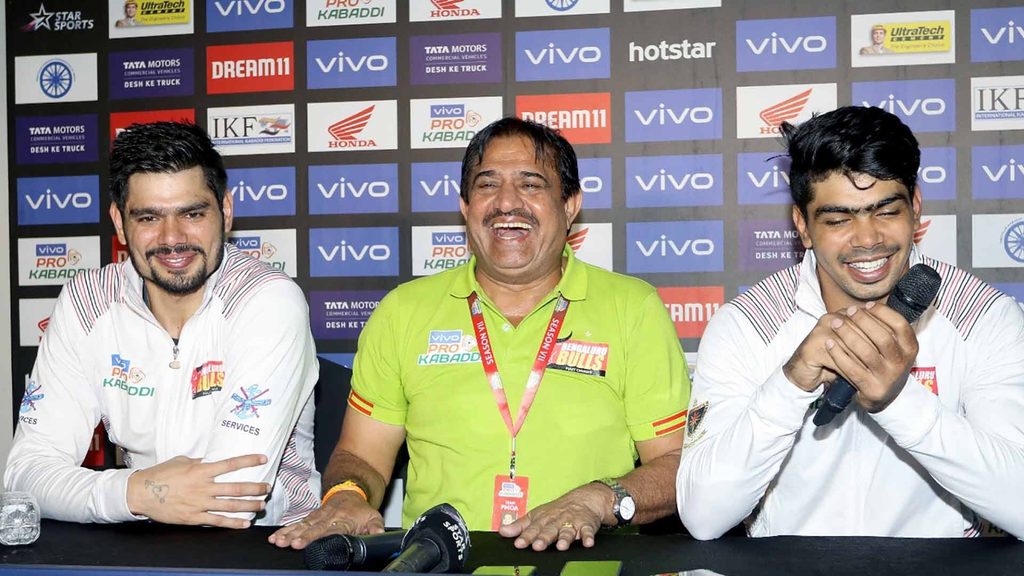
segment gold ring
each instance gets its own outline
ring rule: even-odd
[[[570,529],[574,531],[576,530],[576,527],[573,522],[567,521],[562,524],[561,528],[566,529]]]

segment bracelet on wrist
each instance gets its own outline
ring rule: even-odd
[[[328,500],[339,493],[349,491],[359,494],[364,500],[368,501],[367,495],[364,489],[358,485],[355,481],[347,480],[334,485],[328,490],[324,494],[321,501],[321,508],[328,502]]]

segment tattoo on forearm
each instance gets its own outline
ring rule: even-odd
[[[145,487],[150,490],[159,503],[164,504],[166,495],[168,491],[168,484],[158,484],[151,480],[145,480]]]

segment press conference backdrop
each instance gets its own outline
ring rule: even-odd
[[[87,2],[73,0],[6,0],[11,211],[13,387],[15,418],[28,418],[45,389],[23,389],[55,299],[63,283],[82,270],[127,258],[106,212],[109,140],[134,122],[185,118],[205,126],[226,158],[236,214],[233,244],[294,277],[307,293],[319,353],[348,364],[362,326],[385,292],[405,281],[459,265],[469,257],[458,208],[459,160],[474,131],[508,113],[559,128],[579,152],[585,209],[569,240],[583,261],[642,278],[657,286],[692,364],[706,322],[722,304],[767,274],[798,261],[803,251],[790,221],[786,158],[781,156],[778,126],[847,104],[883,107],[911,125],[924,147],[920,177],[925,213],[916,240],[926,254],[962,266],[1022,300],[1024,285],[1024,2],[985,0],[905,0],[894,13],[893,2],[681,0],[158,0]]]

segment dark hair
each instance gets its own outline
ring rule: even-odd
[[[536,159],[541,163],[552,161],[561,181],[561,195],[563,202],[581,191],[576,153],[571,145],[559,132],[539,123],[511,116],[497,120],[476,133],[468,145],[462,161],[460,191],[461,198],[468,203],[469,181],[472,170],[479,166],[488,145],[495,138],[520,136],[528,138],[534,142]]]
[[[841,174],[853,181],[856,174],[867,174],[879,180],[897,180],[912,194],[916,185],[920,158],[918,142],[910,129],[895,115],[877,107],[846,106],[827,113],[816,115],[798,126],[784,122],[780,127],[792,161],[790,169],[790,187],[793,200],[806,218],[807,207],[813,200],[812,184],[820,182],[835,174]]]
[[[203,171],[206,185],[216,198],[218,205],[222,208],[227,185],[227,176],[221,156],[215,149],[211,140],[203,128],[191,123],[179,122],[156,122],[147,124],[133,124],[119,134],[113,142],[110,158],[110,178],[109,189],[112,200],[123,213],[127,199],[129,178],[135,173],[163,173],[172,174],[200,166]]]

